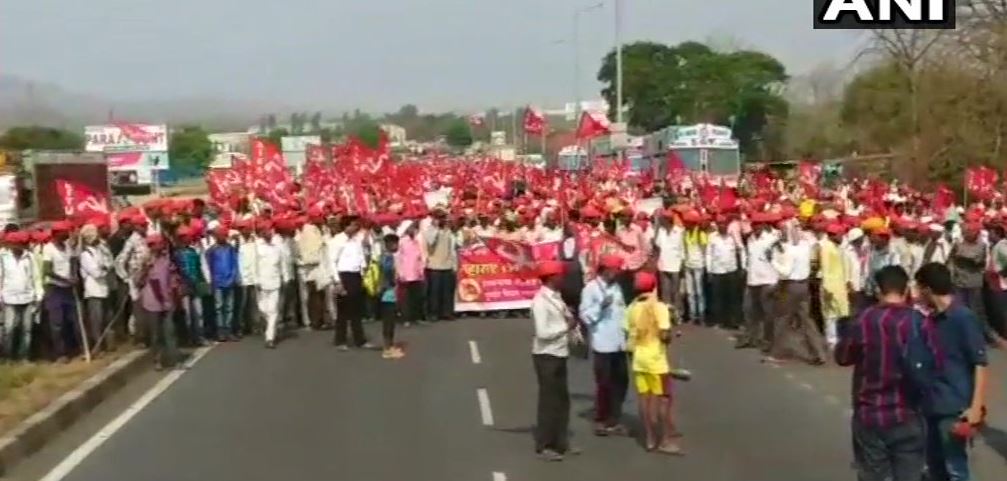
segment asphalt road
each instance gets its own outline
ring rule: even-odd
[[[756,352],[732,350],[728,333],[711,329],[689,328],[674,350],[675,362],[695,372],[692,382],[678,384],[678,417],[687,456],[679,458],[645,453],[634,438],[597,438],[589,434],[592,382],[587,361],[571,361],[574,441],[585,453],[560,463],[544,463],[533,458],[531,434],[536,390],[530,356],[530,321],[518,319],[468,319],[452,323],[399,330],[409,355],[399,362],[385,361],[374,351],[337,352],[330,343],[331,333],[303,332],[271,351],[254,341],[219,345],[208,351],[188,370],[142,377],[4,479],[58,481],[238,481],[277,480],[378,481],[577,480],[649,479],[779,481],[852,480],[847,401],[850,375],[844,369],[786,365],[775,367],[759,363]],[[994,386],[993,427],[976,447],[974,467],[982,479],[1002,479],[1007,465],[1007,394],[999,381]],[[626,408],[631,427],[636,424],[635,398],[629,397]],[[367,328],[377,338],[377,324]]]

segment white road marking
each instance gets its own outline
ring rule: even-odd
[[[469,340],[469,345],[471,357],[473,364],[481,364],[481,356],[476,341],[472,340]]]
[[[501,472],[493,472],[492,475],[492,480],[495,481],[507,481],[507,477],[505,473]]]
[[[494,421],[487,390],[484,388],[477,388],[477,394],[482,422],[483,426],[493,426]]]
[[[186,372],[186,370],[194,366],[213,346],[197,349],[189,360],[183,365],[182,369],[172,371],[166,375],[125,410],[77,448],[43,477],[40,481],[60,481],[68,475],[92,453],[156,398],[163,393]]]
[[[808,391],[814,391],[815,389],[811,384],[804,382],[803,382],[799,384],[800,387]]]

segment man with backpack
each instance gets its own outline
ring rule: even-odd
[[[853,366],[853,416],[851,429],[853,438],[854,454],[860,481],[919,481],[925,462],[926,435],[922,415],[924,398],[917,373],[913,372],[914,366],[931,365],[927,359],[915,360],[913,356],[925,356],[927,349],[919,350],[919,343],[925,342],[924,317],[908,303],[909,278],[902,266],[890,265],[880,269],[874,277],[878,302],[860,313],[854,321],[843,323],[835,353],[835,361],[842,366]]]

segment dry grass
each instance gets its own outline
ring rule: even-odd
[[[58,363],[0,363],[0,434],[4,433],[60,396],[113,362],[118,357],[128,352],[128,347],[115,352],[106,353],[87,364],[81,357],[64,364]]]

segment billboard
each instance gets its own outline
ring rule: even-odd
[[[105,157],[108,164],[109,171],[113,172],[117,171],[134,170],[166,170],[170,167],[169,160],[169,156],[167,152],[120,152],[118,153],[107,153]]]
[[[168,130],[166,125],[155,125],[121,123],[115,124],[92,126],[85,127],[86,151],[91,152],[140,152],[155,151],[166,152],[168,148]]]

